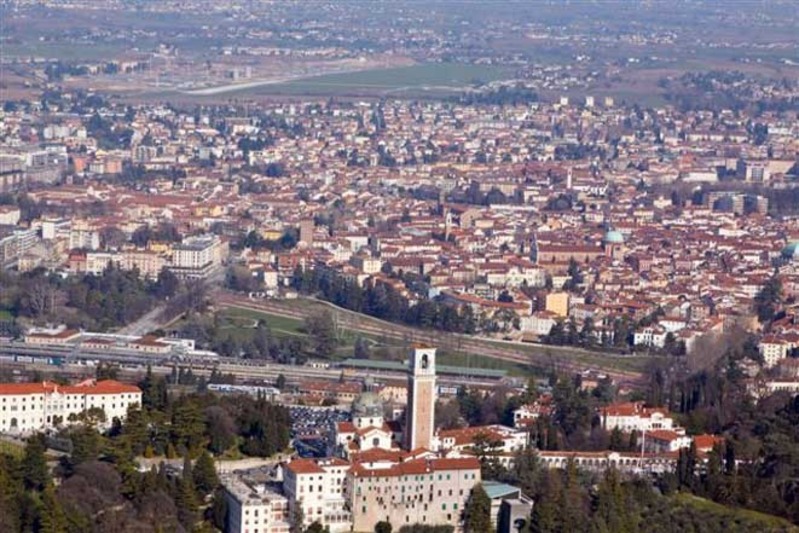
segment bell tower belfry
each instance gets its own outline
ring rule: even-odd
[[[406,449],[410,450],[420,448],[432,449],[434,434],[434,415],[436,395],[436,379],[435,360],[436,352],[435,348],[418,345],[413,347],[408,374],[408,400],[407,404],[404,442]]]

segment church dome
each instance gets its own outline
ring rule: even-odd
[[[619,232],[614,230],[610,230],[603,236],[603,242],[607,244],[624,244],[624,239],[623,235]]]
[[[376,394],[372,392],[362,392],[355,400],[352,405],[352,413],[353,417],[379,417],[383,416],[383,407],[382,402]]]

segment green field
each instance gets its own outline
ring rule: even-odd
[[[250,339],[253,333],[253,329],[259,320],[264,320],[275,337],[306,336],[303,321],[294,318],[239,308],[229,308],[218,313],[222,324],[221,329],[240,341],[246,341]],[[336,354],[336,358],[345,359],[353,356],[355,343],[358,337],[366,339],[373,348],[381,347],[381,354],[386,355],[393,359],[401,357],[404,349],[393,340],[381,339],[369,335],[353,332],[344,325],[340,325],[338,337],[339,343]]]
[[[314,96],[335,95],[369,96],[394,94],[405,97],[409,94],[453,94],[471,85],[509,78],[512,73],[505,69],[497,67],[454,63],[436,63],[394,68],[367,70],[358,72],[322,75],[281,83],[243,89],[242,93],[278,95],[310,95]]]
[[[439,346],[439,361],[443,364],[457,366],[503,370],[514,376],[543,375],[550,369],[541,364],[527,365],[498,359],[474,353],[468,353],[462,349],[456,336],[442,334]],[[556,369],[558,361],[576,361],[587,367],[597,367],[625,371],[641,372],[651,358],[635,357],[620,357],[572,349],[535,345],[514,345],[520,353],[541,354],[549,355]],[[220,312],[224,322],[230,325],[232,333],[241,340],[245,340],[250,335],[252,324],[259,319],[265,320],[273,333],[279,336],[294,335],[304,335],[302,321],[279,315],[238,308],[230,308]],[[370,340],[372,347],[372,358],[380,360],[402,360],[406,355],[407,345],[415,340],[410,338],[405,341],[366,334],[355,333],[348,328],[352,319],[345,313],[341,313],[338,324],[340,328],[340,344],[337,355],[342,358],[352,357],[355,340],[360,337]],[[289,307],[309,312],[315,309],[329,309],[329,307],[306,300],[295,300],[283,302]],[[358,321],[374,321],[374,318],[358,317]]]
[[[594,352],[567,347],[515,344],[513,348],[520,353],[534,355],[540,359],[542,355],[549,358],[552,364],[538,362],[529,364],[517,363],[500,360],[490,357],[464,351],[457,336],[442,333],[438,345],[441,363],[451,365],[506,370],[512,375],[521,376],[542,375],[554,368],[558,368],[558,362],[576,362],[587,368],[591,367],[617,371],[642,372],[654,357],[624,356]],[[369,322],[380,324],[377,320],[367,316],[357,316],[344,312],[339,312],[338,324],[341,331],[338,355],[343,358],[352,356],[355,339],[360,336],[373,342],[372,358],[387,360],[400,360],[404,357],[407,345],[415,340],[411,337],[404,340],[392,339],[353,332],[350,325],[354,319],[360,323]],[[251,320],[264,319],[276,335],[304,335],[302,328],[302,321],[283,316],[244,309],[226,309],[221,313]],[[301,299],[282,302],[288,308],[310,313],[315,310],[332,308],[316,302]],[[486,344],[504,344],[497,341],[485,340]],[[242,334],[249,335],[248,330],[242,330]]]
[[[24,45],[8,45],[4,50],[4,56],[11,58],[19,58],[40,57],[57,60],[81,62],[112,60],[127,50],[127,46],[121,45],[104,44],[90,45],[60,43],[56,44],[36,42],[32,42]]]
[[[709,500],[685,493],[681,493],[670,497],[669,501],[671,508],[669,513],[655,513],[649,518],[661,523],[665,520],[673,521],[679,527],[683,521],[697,523],[697,517],[709,524],[714,523],[725,524],[730,532],[756,531],[781,532],[797,532],[799,528],[782,518],[750,510],[724,506]]]
[[[283,316],[273,315],[268,315],[259,312],[246,309],[236,308],[230,308],[220,313],[223,319],[224,327],[228,325],[234,330],[238,330],[250,328],[257,324],[258,320],[265,320],[271,331],[278,335],[293,335],[302,334],[303,323],[299,320]]]

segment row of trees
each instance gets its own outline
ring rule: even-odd
[[[371,283],[363,287],[355,280],[350,279],[330,269],[304,269],[299,267],[295,270],[292,280],[293,287],[303,294],[314,295],[341,307],[392,322],[404,323],[409,325],[459,333],[474,333],[481,324],[469,306],[457,307],[434,300],[421,298],[417,303],[412,304],[392,287],[383,283]]]

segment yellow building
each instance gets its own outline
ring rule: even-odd
[[[569,306],[569,294],[565,292],[557,292],[546,295],[546,306],[545,310],[554,313],[560,317],[564,317],[568,316]]]

